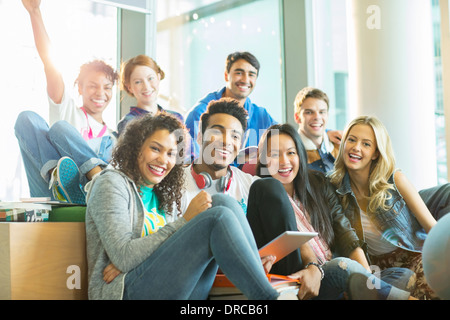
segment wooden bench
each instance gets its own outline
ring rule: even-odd
[[[0,222],[0,299],[25,300],[74,300],[87,299],[87,272],[85,222],[53,222],[49,218],[50,222]],[[81,215],[84,221],[84,210]]]

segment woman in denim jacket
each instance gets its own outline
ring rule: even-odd
[[[382,269],[390,267],[406,267],[415,271],[417,276],[416,289],[413,294],[416,298],[423,299],[435,298],[434,294],[426,283],[423,273],[421,251],[426,235],[436,223],[434,218],[418,193],[402,172],[395,169],[395,160],[390,138],[384,125],[375,117],[362,116],[355,119],[346,128],[338,156],[335,163],[335,169],[331,174],[331,181],[336,187],[346,214],[361,240],[367,244],[367,251],[371,264],[378,266]]]

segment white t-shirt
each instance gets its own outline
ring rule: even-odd
[[[250,187],[253,182],[260,177],[248,174],[233,166],[230,166],[232,173],[232,178],[229,190],[226,193],[237,200],[243,209],[245,214],[247,211],[247,206]],[[191,173],[191,165],[185,168],[185,174],[186,178],[185,187],[186,190],[182,197],[181,208],[183,215],[187,209],[190,202],[201,190],[197,185],[196,182]],[[220,179],[212,180],[212,184],[209,188],[203,189],[211,195],[219,193],[216,187]]]
[[[88,143],[95,153],[98,153],[101,141],[101,137],[109,135],[113,140],[114,144],[116,139],[111,129],[107,128],[102,136],[98,137],[104,127],[104,124],[98,122],[90,115],[86,113],[80,108],[76,106],[76,101],[71,95],[66,85],[65,88],[62,100],[60,104],[57,104],[48,96],[49,104],[49,123],[51,127],[56,122],[60,120],[64,120],[71,124],[81,135]],[[88,135],[91,128],[93,138],[89,139]]]
[[[365,240],[368,246],[368,253],[372,255],[380,255],[392,252],[397,248],[386,240],[382,238],[382,234],[373,224],[370,219],[364,211],[360,210],[361,219],[362,227],[363,227]]]

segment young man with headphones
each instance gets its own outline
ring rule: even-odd
[[[247,111],[240,106],[238,101],[228,98],[223,98],[209,103],[207,110],[201,117],[201,132],[198,136],[198,143],[200,146],[200,153],[198,158],[189,166],[185,168],[186,185],[186,191],[182,199],[182,211],[184,212],[191,201],[198,193],[204,191],[211,195],[219,193],[223,193],[228,194],[239,202],[245,213],[247,210],[247,202],[250,186],[257,177],[250,175],[231,165],[238,154],[244,139],[244,134],[247,128]],[[210,204],[199,204],[202,208],[209,207]]]

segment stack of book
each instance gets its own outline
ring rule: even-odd
[[[51,206],[50,204],[35,202],[20,201],[20,202],[0,202],[0,222],[41,222],[48,221],[50,210],[51,212]]]
[[[247,300],[247,298],[224,274],[218,273],[213,284],[213,286],[209,294],[209,300]],[[267,274],[268,279],[274,289],[275,289],[280,293],[284,292],[291,291],[296,295],[300,286],[300,284],[298,280],[287,277],[287,276],[271,274]]]

